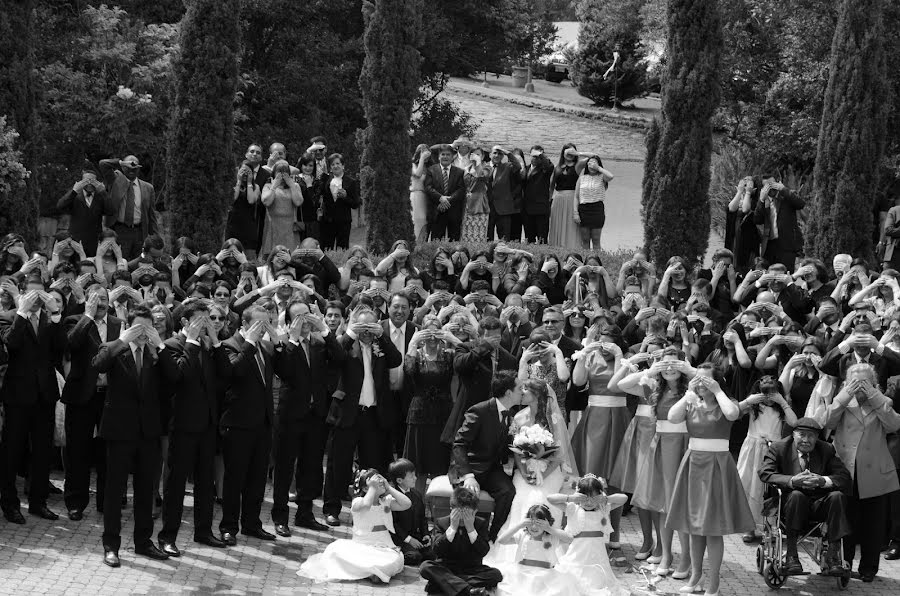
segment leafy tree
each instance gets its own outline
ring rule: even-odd
[[[720,93],[718,69],[722,44],[721,24],[716,0],[669,0],[667,45],[669,52],[662,93],[662,111],[658,141],[654,132],[651,136],[645,172],[653,178],[645,184],[644,208],[645,243],[660,270],[671,256],[678,255],[695,262],[703,258],[708,242],[710,216],[708,198],[712,141],[711,119],[718,105]]]
[[[640,44],[641,15],[639,11],[646,0],[579,0],[576,5],[576,13],[581,24],[578,37],[578,46],[572,65],[572,78],[580,94],[589,98],[597,104],[618,105],[631,98],[645,95],[647,86],[646,75],[647,67]],[[619,61],[613,71],[609,72],[614,60],[614,52],[619,52]]]
[[[884,50],[884,0],[843,0],[840,5],[838,22],[832,43],[828,85],[825,96],[814,174],[815,198],[809,232],[806,238],[807,250],[821,259],[842,252],[857,255],[871,255],[872,201],[878,190],[879,168],[884,150],[890,90],[887,75],[887,62]]]
[[[478,128],[470,114],[459,108],[458,104],[446,99],[438,97],[435,101],[425,104],[421,110],[415,114],[411,126],[412,133],[410,146],[415,147],[422,143],[431,145],[437,142],[450,142],[461,136],[474,138]]]
[[[542,57],[552,52],[557,38],[558,30],[547,7],[537,0],[507,0],[502,5],[504,12],[502,18],[508,25],[505,34],[506,46],[508,50],[508,57],[512,65],[518,65],[525,66],[534,64]],[[521,18],[526,14],[528,18]]]
[[[15,148],[16,141],[19,136],[17,132],[6,124],[6,116],[0,116],[0,236],[12,231],[21,233],[36,229],[36,220],[28,221],[36,215],[36,210],[32,209],[24,213],[22,201],[23,193],[29,173],[22,163],[22,152]],[[35,240],[36,234],[27,234],[29,242]]]
[[[171,226],[172,239],[189,235],[202,252],[214,251],[221,242],[226,213],[226,199],[233,176],[234,163],[232,154],[233,122],[232,104],[236,88],[240,55],[239,0],[189,0],[180,31],[180,52],[174,64],[175,90],[174,112],[170,131],[167,168],[169,175],[169,203],[172,211]]]
[[[364,46],[366,55],[359,81],[368,125],[363,134],[363,149],[360,173],[360,192],[368,213],[367,245],[370,251],[385,252],[394,241],[401,238],[414,242],[408,190],[410,162],[409,129],[413,103],[418,93],[421,56],[417,48],[421,45],[422,0],[365,0],[362,8],[365,22]]]

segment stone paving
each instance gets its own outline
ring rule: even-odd
[[[122,567],[114,570],[102,564],[102,517],[90,507],[81,522],[73,522],[64,517],[54,523],[26,515],[27,525],[19,526],[0,520],[0,594],[97,595],[186,593],[209,594],[316,594],[369,595],[424,594],[424,583],[415,569],[408,567],[387,585],[377,585],[367,581],[315,585],[295,574],[301,563],[310,554],[322,551],[331,539],[350,537],[347,525],[327,533],[317,533],[295,528],[291,539],[278,538],[274,543],[238,536],[238,547],[214,549],[191,542],[192,499],[187,497],[185,517],[178,544],[183,552],[182,558],[159,562],[135,556],[130,538],[133,527],[130,507],[123,512],[123,547],[121,551]],[[768,591],[755,569],[755,548],[743,544],[738,536],[726,537],[726,553],[720,595],[725,596],[755,594]],[[900,563],[883,561],[879,577],[869,586],[853,579],[846,593],[850,595],[886,596],[900,594]],[[829,595],[838,593],[833,579],[813,576],[790,579],[781,592],[787,594]],[[631,513],[622,520],[622,555],[631,561],[640,536],[636,514]],[[636,594],[648,594],[636,574],[615,569],[621,581]],[[667,579],[659,583],[657,594],[675,594],[683,582]],[[267,530],[273,530],[268,514],[271,506],[270,489],[263,510],[263,522]],[[57,513],[63,510],[62,497],[53,496],[49,504]],[[803,558],[807,570],[813,569],[810,560]],[[55,484],[61,485],[60,474],[54,474]],[[341,519],[350,520],[346,507]],[[217,510],[215,524],[221,513]],[[161,527],[157,520],[155,532]]]

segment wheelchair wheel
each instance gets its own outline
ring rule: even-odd
[[[770,589],[775,590],[779,589],[785,583],[786,577],[785,575],[781,575],[775,566],[774,562],[769,562],[766,566],[763,575],[764,580],[766,584]]]
[[[756,553],[757,573],[763,575],[765,570],[766,562],[764,547],[761,543],[756,549]]]
[[[849,585],[850,581],[850,572],[836,578],[837,588],[842,591],[847,589]]]

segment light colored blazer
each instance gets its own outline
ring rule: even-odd
[[[888,448],[886,434],[900,430],[900,414],[894,411],[892,400],[882,395],[875,399],[870,399],[862,406],[852,397],[842,391],[828,408],[827,427],[835,430],[833,444],[839,456],[845,463],[852,477],[856,478],[860,499],[870,498],[886,494],[900,489],[896,468]]]

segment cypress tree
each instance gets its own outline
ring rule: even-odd
[[[385,254],[396,239],[414,240],[409,195],[409,180],[411,165],[409,130],[413,102],[418,92],[422,57],[418,49],[421,41],[422,19],[422,0],[364,0],[362,8],[365,22],[364,44],[365,57],[359,83],[368,126],[363,133],[360,175],[360,189],[368,217],[367,246],[375,254]]]
[[[667,33],[668,63],[663,77],[661,122],[657,146],[647,167],[653,180],[645,184],[644,211],[646,246],[660,270],[671,256],[678,255],[697,262],[703,258],[708,244],[710,213],[708,196],[712,142],[711,119],[718,105],[720,96],[719,63],[723,43],[717,0],[669,0],[667,8],[668,29]]]
[[[239,0],[188,0],[180,32],[180,54],[175,61],[175,98],[173,116],[169,133],[167,162],[168,182],[167,204],[171,213],[171,240],[184,235],[191,237],[202,252],[216,252],[221,242],[228,203],[235,173],[232,152],[233,124],[233,101],[237,83],[240,47]]]
[[[842,0],[832,44],[828,84],[826,89],[814,173],[814,202],[806,238],[807,253],[827,260],[839,252],[868,257],[872,251],[873,201],[878,191],[879,168],[884,152],[890,92],[884,43],[885,31],[884,22],[885,0]]]

